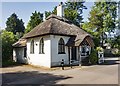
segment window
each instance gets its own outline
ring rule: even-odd
[[[81,55],[84,56],[86,55],[86,47],[84,46],[82,46],[81,49],[82,52]]]
[[[85,39],[81,44],[82,45],[81,48],[81,56],[84,56],[89,55],[89,46],[88,48],[89,44]]]
[[[32,40],[30,46],[30,53],[33,54],[34,54],[34,40]]]
[[[42,37],[39,43],[39,53],[42,54],[44,53],[44,39]]]
[[[61,37],[58,43],[58,54],[65,54],[65,44],[63,39]]]
[[[26,50],[27,50],[25,46],[24,51],[24,57],[26,57],[26,53],[27,55]]]
[[[90,50],[88,46],[84,45],[85,46],[81,46],[81,55],[84,56],[89,55],[90,54]]]

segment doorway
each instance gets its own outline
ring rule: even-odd
[[[77,60],[76,47],[72,47],[71,50],[71,60]]]

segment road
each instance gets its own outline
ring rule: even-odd
[[[69,67],[65,68],[65,70],[61,70],[61,68],[52,69],[52,70],[40,68],[33,67],[28,65],[17,66],[13,67],[2,68],[2,70],[1,74],[3,75],[2,80],[3,83],[2,84],[34,84],[50,85],[53,84],[118,84],[118,62],[119,64],[118,58],[108,58],[106,59],[107,63],[102,65],[82,66],[82,68],[78,67],[73,67],[72,69]]]

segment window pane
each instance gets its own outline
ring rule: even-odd
[[[33,55],[34,51],[34,41],[32,39],[30,47],[30,53],[32,53]]]
[[[61,38],[58,43],[58,53],[65,53],[65,44],[63,39]]]
[[[44,53],[44,42],[43,37],[40,41],[39,47],[40,45],[39,49],[39,53]]]
[[[24,48],[24,57],[26,57],[26,48]]]

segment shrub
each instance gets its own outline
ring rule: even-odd
[[[93,40],[96,48],[97,47],[99,46],[100,39],[96,37],[93,38]]]
[[[91,64],[97,64],[98,62],[97,51],[94,49],[92,49],[91,54],[89,56],[89,60]]]
[[[99,52],[103,52],[103,48],[102,47],[98,47],[95,49]]]
[[[12,47],[13,49],[12,45],[16,40],[15,35],[11,32],[9,32],[5,30],[1,33],[0,37],[2,40],[2,62],[3,60],[7,61],[5,60],[10,60],[12,57]]]
[[[2,63],[2,67],[6,67],[18,65],[18,63],[13,61],[14,60],[3,60]]]
[[[116,56],[120,56],[120,50],[116,48],[114,48],[112,49],[112,53],[116,58]]]

